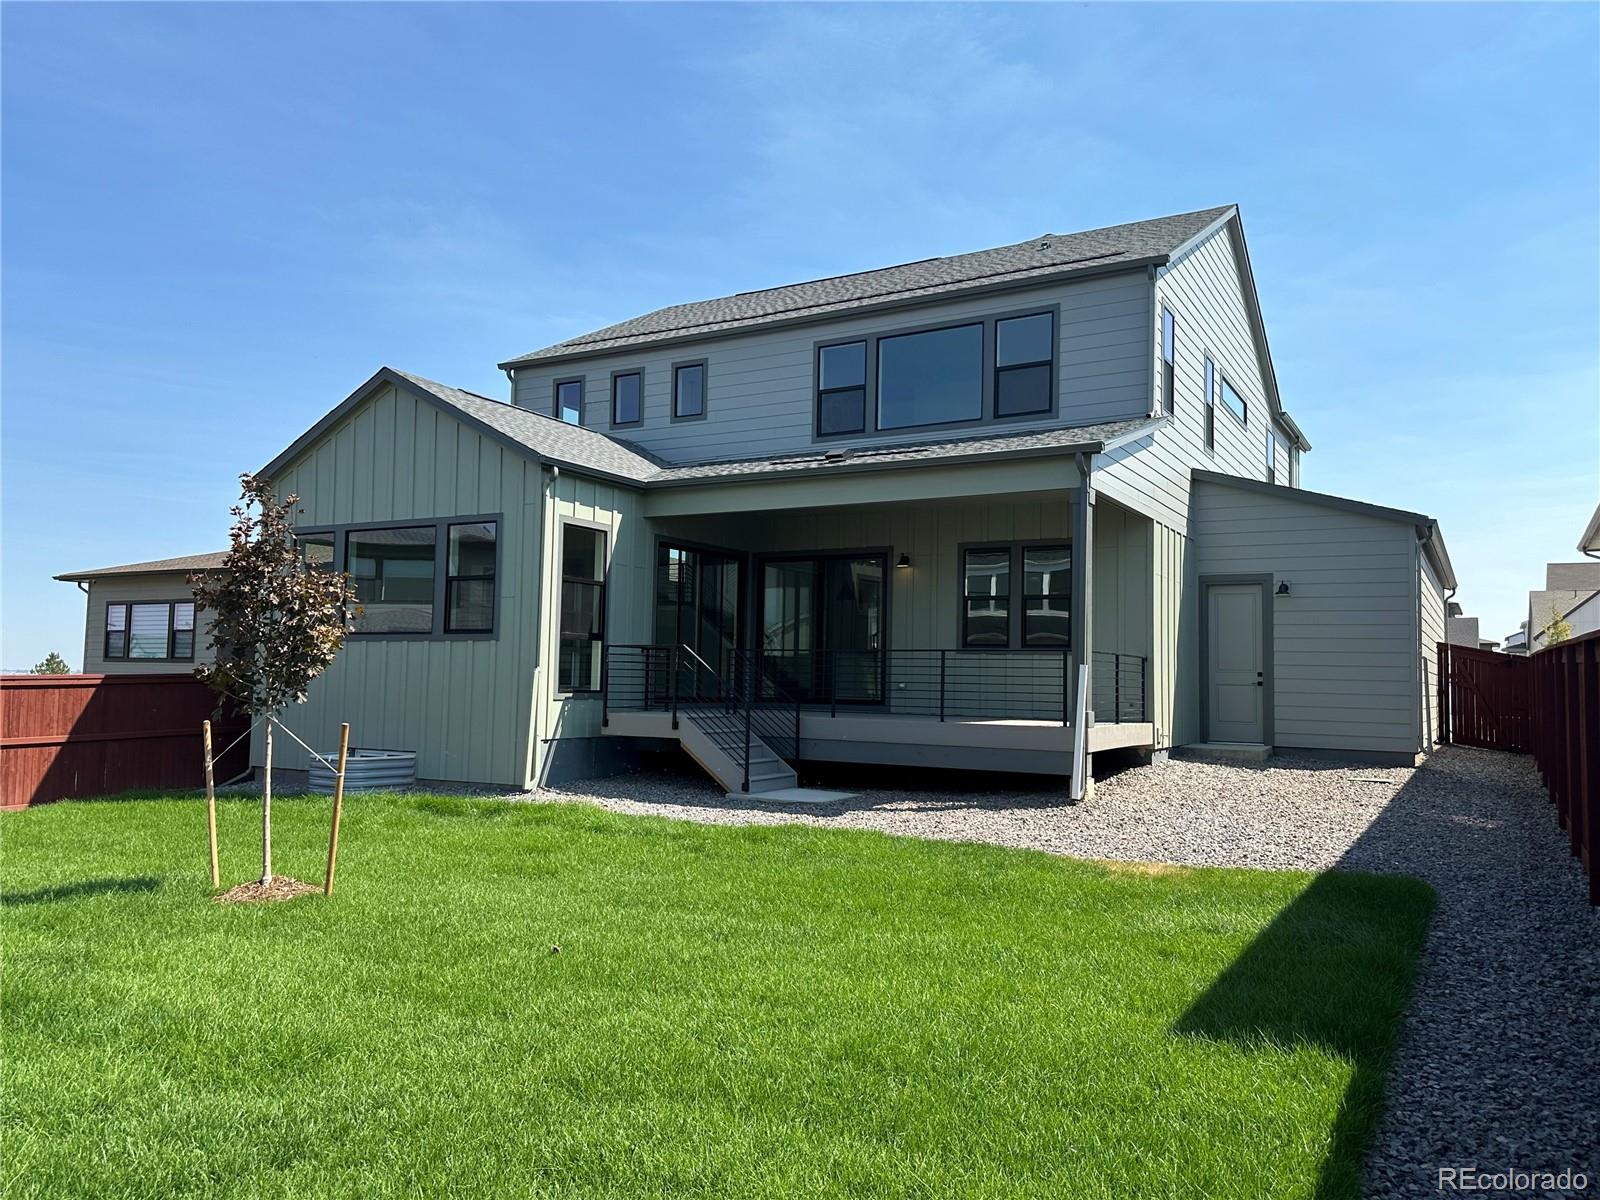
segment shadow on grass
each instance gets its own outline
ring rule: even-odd
[[[1361,1194],[1364,1154],[1383,1108],[1385,1075],[1408,999],[1433,903],[1433,889],[1412,878],[1335,871],[1321,874],[1284,909],[1191,1005],[1172,1027],[1176,1034],[1232,1043],[1246,1049],[1308,1047],[1335,1054],[1353,1065],[1354,1073],[1342,1099],[1314,1194],[1318,1200],[1351,1200]]]
[[[39,904],[66,902],[103,894],[149,892],[160,889],[161,881],[155,877],[141,876],[137,877],[99,879],[56,885],[27,892],[7,893],[0,895],[0,907],[14,907]]]

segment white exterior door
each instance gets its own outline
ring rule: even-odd
[[[1257,744],[1264,742],[1264,700],[1265,696],[1262,595],[1259,584],[1216,584],[1208,587],[1207,671],[1208,741]]]

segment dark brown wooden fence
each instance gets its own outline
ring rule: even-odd
[[[203,785],[202,721],[213,718],[215,746],[219,751],[247,728],[248,720],[234,715],[216,719],[214,694],[191,675],[0,676],[0,808],[17,808],[62,798],[112,794],[133,789],[195,787]],[[218,761],[216,777],[220,783],[248,770],[248,738]]]
[[[1538,651],[1530,657],[1532,720],[1532,752],[1548,793],[1555,804],[1560,827],[1568,833],[1573,854],[1580,858],[1588,877],[1591,904],[1600,905],[1600,631]]]
[[[1445,742],[1523,753],[1530,749],[1529,660],[1525,657],[1439,643],[1440,727]]]

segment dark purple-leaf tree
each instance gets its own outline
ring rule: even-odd
[[[331,664],[343,644],[355,595],[348,575],[306,561],[294,537],[293,522],[298,496],[276,499],[269,479],[247,474],[241,476],[241,501],[234,508],[230,547],[219,569],[189,578],[198,611],[208,614],[214,659],[195,671],[223,700],[262,720],[264,731],[263,822],[263,885],[273,879],[271,828],[272,766],[272,727],[282,709],[305,700],[310,684]]]

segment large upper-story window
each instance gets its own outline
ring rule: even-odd
[[[864,432],[866,419],[866,341],[821,347],[818,354],[818,433],[824,435]]]
[[[579,378],[557,381],[554,386],[553,416],[569,424],[582,425],[584,393],[584,381]]]
[[[889,429],[977,421],[983,416],[983,325],[974,324],[881,338],[878,343],[877,404],[878,429]]]
[[[1169,415],[1175,411],[1175,375],[1176,329],[1175,318],[1171,310],[1163,308],[1162,315],[1161,348],[1162,361],[1161,402],[1162,410]]]
[[[1048,312],[996,321],[995,416],[1004,417],[1050,412],[1052,406],[1055,344],[1054,313]]]
[[[614,426],[638,424],[642,419],[642,375],[639,371],[617,372],[612,377],[612,412],[611,421]]]
[[[816,435],[822,438],[1047,415],[1056,409],[1058,311],[1051,309],[975,319],[945,327],[911,329],[816,347]]]
[[[191,601],[164,601],[140,603],[110,603],[106,609],[105,634],[103,657],[108,660],[190,661],[194,658],[195,635],[195,604]]]

